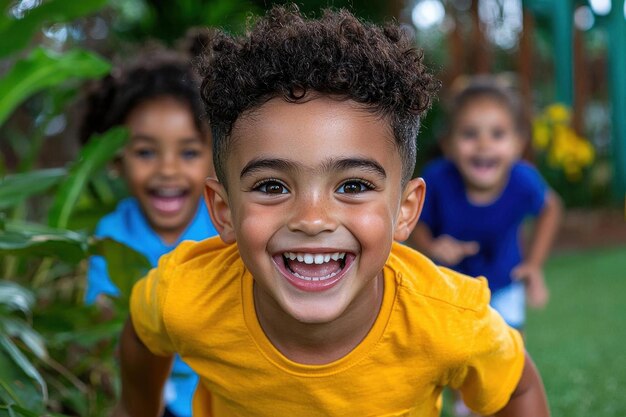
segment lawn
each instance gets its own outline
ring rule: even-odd
[[[566,253],[554,256],[546,267],[546,277],[551,293],[551,299],[547,308],[540,311],[529,311],[526,333],[527,347],[542,375],[550,404],[552,417],[626,417],[626,310],[626,246],[618,248]],[[446,394],[443,417],[450,417],[451,398]]]
[[[556,255],[547,265],[546,275],[551,292],[551,300],[546,310],[529,312],[527,331],[528,348],[542,374],[553,416],[582,417],[609,417],[626,416],[626,353],[626,247]]]

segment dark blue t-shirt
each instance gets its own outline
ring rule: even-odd
[[[508,182],[501,195],[488,205],[475,205],[468,200],[462,178],[454,163],[444,159],[439,159],[429,164],[423,171],[423,177],[426,183],[426,196],[420,221],[429,227],[434,237],[446,234],[463,241],[477,241],[481,247],[476,255],[466,258],[450,268],[471,276],[484,276],[488,279],[490,290],[494,292],[512,283],[511,270],[521,262],[520,230],[525,217],[538,215],[545,203],[547,187],[539,173],[531,166],[524,162],[517,162],[512,168]]]

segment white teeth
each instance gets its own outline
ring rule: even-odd
[[[283,255],[286,258],[290,260],[295,260],[309,264],[321,264],[329,262],[330,260],[337,261],[345,258],[345,252],[325,253],[306,253],[284,252]]]
[[[321,277],[306,277],[294,272],[293,275],[300,279],[302,279],[308,281],[323,281],[331,278],[337,275],[338,272],[333,272],[325,276]]]

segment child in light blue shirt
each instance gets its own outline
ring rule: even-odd
[[[202,197],[206,177],[212,174],[211,136],[206,122],[201,118],[202,107],[195,75],[186,61],[164,58],[144,60],[150,64],[135,68],[120,76],[110,76],[101,83],[100,89],[91,96],[82,136],[85,141],[92,133],[101,133],[116,125],[124,125],[130,130],[130,139],[116,163],[127,184],[132,197],[122,200],[113,212],[101,219],[94,234],[99,237],[108,237],[127,245],[145,255],[153,267],[157,264],[159,257],[175,248],[182,240],[201,240],[216,234]],[[183,361],[177,357],[165,391],[166,416],[191,417],[191,400],[198,378]],[[86,303],[95,303],[104,295],[117,296],[119,292],[108,275],[105,258],[95,256],[90,259],[85,296]]]

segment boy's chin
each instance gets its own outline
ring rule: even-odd
[[[321,325],[330,323],[339,318],[344,313],[345,309],[335,304],[333,305],[323,305],[327,303],[299,302],[289,306],[284,306],[283,310],[296,321],[302,324],[311,325]]]

